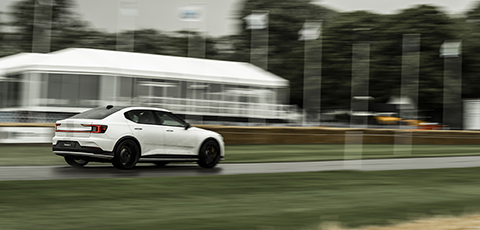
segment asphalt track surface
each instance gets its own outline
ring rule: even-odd
[[[82,168],[73,168],[67,165],[63,166],[16,166],[0,167],[0,181],[27,180],[47,180],[70,179],[99,178],[127,178],[150,177],[200,176],[227,175],[273,173],[302,172],[330,171],[347,170],[371,171],[423,169],[454,168],[480,167],[480,156],[469,156],[465,157],[441,157],[419,158],[385,159],[330,161],[300,162],[274,163],[256,163],[234,164],[220,164],[216,167],[212,169],[204,169],[192,164],[173,164],[162,167],[158,167],[153,165],[141,164],[131,170],[120,170],[113,168],[110,164],[89,166]]]

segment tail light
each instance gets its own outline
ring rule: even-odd
[[[86,127],[90,126],[91,128],[90,133],[105,133],[108,127],[107,125],[95,125],[83,124],[81,125]]]
[[[60,124],[55,124],[55,132],[70,132],[87,133],[105,133],[108,127],[107,125],[98,125],[82,124],[82,126],[87,127],[91,127],[91,129],[87,131],[88,130],[59,130],[58,127],[62,125]]]

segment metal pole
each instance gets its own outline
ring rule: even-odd
[[[353,44],[352,51],[352,71],[351,94],[351,113],[350,126],[354,127],[358,125],[362,127],[368,127],[368,118],[369,112],[368,103],[371,98],[369,95],[369,85],[370,63],[370,43],[368,38],[364,38],[365,34],[371,29],[367,28],[358,28],[353,30],[361,35],[360,42]]]
[[[403,119],[418,119],[418,113],[416,104],[418,104],[419,70],[420,56],[419,49],[420,51],[420,44],[421,34],[404,34],[403,39],[402,48],[401,89],[400,96],[398,99],[398,103],[399,117]],[[411,155],[412,150],[411,146],[412,142],[412,133],[410,132],[399,131],[395,133],[394,154],[399,155]],[[400,122],[399,128],[407,129],[408,127],[401,124]]]
[[[251,63],[263,69],[268,70],[268,38],[269,34],[268,17],[268,11],[261,11],[253,10],[252,15],[266,14],[266,25],[262,28],[251,28],[251,42],[250,59]]]
[[[135,0],[120,0],[118,3],[118,7],[119,11],[117,23],[117,35],[116,50],[119,51],[134,52],[134,33],[136,26],[136,17],[138,16],[137,1]]]
[[[46,53],[50,52],[51,46],[51,35],[52,13],[52,8],[55,3],[54,0],[36,0],[35,3],[34,22],[32,41],[32,53]]]
[[[318,35],[304,34],[304,44],[304,76],[303,99],[303,107],[306,113],[307,119],[304,124],[309,121],[307,120],[321,121],[321,87],[322,73],[321,75],[322,67],[322,41],[321,37],[322,21],[306,21],[302,31],[305,33],[311,33],[316,31],[305,31],[310,29],[309,28],[305,28],[307,24],[318,24],[311,27],[314,29],[318,29]]]
[[[462,60],[461,55],[457,57],[444,57],[444,76],[443,117],[443,123],[446,129],[456,129],[454,130],[462,129],[462,100],[461,96],[462,86],[462,79],[461,75],[462,73],[461,66]]]

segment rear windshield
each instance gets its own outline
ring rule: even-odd
[[[127,108],[123,106],[112,106],[114,107],[109,107],[109,109],[106,108],[108,107],[100,107],[94,108],[78,114],[71,117],[69,118],[76,119],[96,119],[100,120],[105,118],[114,113],[117,112],[122,109]]]

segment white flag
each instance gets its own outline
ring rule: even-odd
[[[263,29],[267,27],[268,25],[268,13],[253,13],[243,18],[246,21],[247,25],[246,29]]]
[[[188,21],[197,22],[202,20],[203,14],[203,7],[201,6],[195,5],[192,5],[188,6],[179,8],[179,19],[183,21]]]
[[[440,57],[459,57],[461,52],[461,41],[445,41],[442,45],[440,51]]]
[[[120,1],[119,10],[121,15],[128,16],[138,16],[139,13],[138,12],[137,2],[127,1]]]
[[[299,36],[299,40],[317,40],[320,36],[322,23],[320,22],[305,22],[302,29],[298,32]]]

